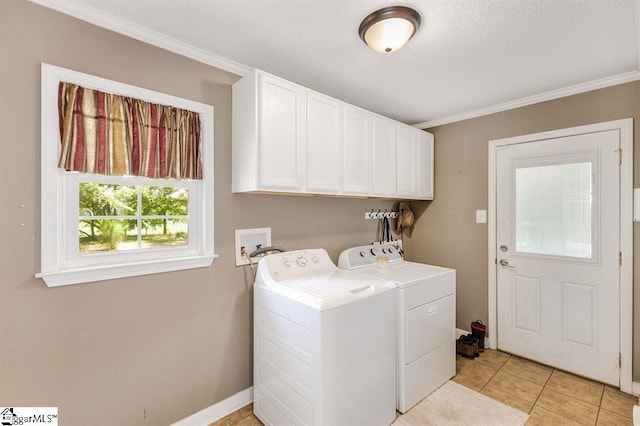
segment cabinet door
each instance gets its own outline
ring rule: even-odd
[[[434,158],[433,154],[434,146],[434,137],[431,133],[420,131],[418,134],[418,151],[419,165],[418,169],[419,193],[418,195],[420,199],[425,199],[432,200],[434,197]]]
[[[397,143],[397,122],[378,115],[374,115],[373,121],[372,166],[372,195],[396,197]]]
[[[338,193],[340,189],[341,173],[341,149],[342,145],[340,129],[341,125],[341,104],[335,99],[310,91],[307,95],[307,159],[306,163],[307,175],[307,191],[325,193]]]
[[[259,146],[260,170],[260,186],[264,189],[287,190],[301,190],[304,173],[304,139],[305,135],[304,124],[304,92],[301,87],[280,79],[267,75],[260,75],[260,82],[260,142]]]
[[[372,114],[367,111],[347,105],[343,105],[343,174],[342,189],[344,194],[363,195],[368,195],[371,190],[370,184],[371,146],[371,122]]]
[[[411,127],[399,124],[398,129],[397,156],[397,195],[402,197],[417,198],[419,185],[418,178],[419,161],[418,142],[418,134],[419,130]]]

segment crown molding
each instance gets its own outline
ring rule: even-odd
[[[62,13],[103,28],[160,48],[243,77],[250,72],[252,68],[207,51],[131,22],[72,0],[28,0],[33,3]]]
[[[92,24],[160,48],[243,77],[250,72],[252,68],[243,64],[228,59],[192,45],[109,14],[73,0],[27,0],[33,3],[62,13]],[[640,71],[633,71],[567,87],[466,112],[413,124],[417,128],[424,129],[474,118],[590,91],[633,81],[640,80]],[[640,70],[640,0],[637,0],[636,14],[638,22],[638,60],[637,69]]]
[[[633,71],[574,85],[563,88],[542,93],[515,100],[502,103],[487,107],[445,117],[414,124],[415,128],[425,129],[474,118],[521,107],[582,93],[594,90],[630,82],[640,80],[640,72]]]

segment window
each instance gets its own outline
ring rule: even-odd
[[[592,260],[593,252],[593,195],[592,162],[569,162],[560,164],[548,164],[537,166],[520,167],[515,169],[516,220],[515,237],[516,249],[517,253],[572,257]]]
[[[130,250],[142,250],[151,248],[189,246],[189,189],[185,186],[132,185],[129,181],[122,184],[97,183],[86,181],[80,181],[77,189],[79,209],[78,214],[78,236],[77,253],[112,252]]]
[[[41,272],[35,275],[44,280],[48,286],[55,286],[209,266],[216,256],[213,247],[213,106],[202,104],[42,63],[42,202]],[[58,86],[61,81],[93,89],[193,111],[199,115],[201,126],[202,179],[161,179],[139,176],[115,176],[70,172],[58,167],[60,152],[60,124],[58,120]]]

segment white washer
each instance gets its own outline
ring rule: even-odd
[[[351,248],[343,251],[339,258],[339,268],[354,270],[368,277],[375,277],[389,280],[397,286],[398,363],[397,392],[397,410],[404,413],[456,374],[455,307],[456,271],[452,269],[405,261],[397,248],[390,244],[378,244]]]
[[[387,425],[395,421],[396,393],[396,292],[393,284],[383,280],[338,269],[323,249],[312,249],[270,255],[260,260],[254,290],[254,414],[266,425]]]

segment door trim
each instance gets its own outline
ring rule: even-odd
[[[496,256],[496,186],[497,148],[502,146],[612,130],[620,130],[622,157],[620,172],[620,242],[623,257],[620,272],[620,316],[619,320],[621,365],[620,372],[620,390],[632,394],[633,333],[633,173],[633,118],[623,119],[514,137],[489,141],[488,180],[488,337],[489,348],[497,349],[497,266],[495,262]]]

